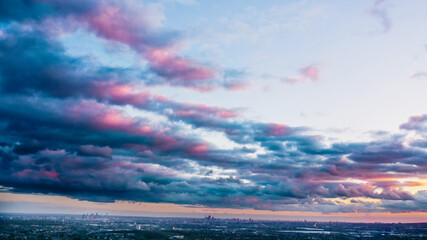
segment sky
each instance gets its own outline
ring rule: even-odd
[[[2,0],[0,7],[0,213],[83,213],[94,212],[122,215],[192,217],[214,216],[290,220],[418,222],[427,220],[427,68],[427,4],[424,0],[299,1],[242,1],[163,0],[159,1],[126,0],[122,1],[104,0]]]

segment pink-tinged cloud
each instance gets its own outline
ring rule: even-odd
[[[226,110],[215,112],[208,113],[205,111],[201,111],[197,109],[192,109],[190,110],[180,110],[176,111],[176,116],[183,118],[196,118],[201,117],[199,118],[204,118],[208,117],[204,114],[209,114],[214,117],[223,119],[232,118],[236,117],[237,115],[236,113],[232,111]]]
[[[150,31],[149,20],[140,15],[145,12],[136,14],[126,5],[116,5],[103,3],[95,10],[90,12],[85,16],[81,18],[100,37],[125,44],[141,54],[147,60],[150,67],[153,70],[159,75],[169,81],[174,85],[179,85],[197,89],[203,91],[209,91],[213,87],[202,84],[188,83],[192,81],[212,79],[216,76],[213,70],[194,61],[175,55],[171,49],[171,46],[165,46],[159,47],[153,38],[154,33]],[[142,6],[135,6],[140,8]]]
[[[33,171],[34,170],[29,169],[25,169],[23,170],[18,172],[13,175],[15,175],[19,177],[20,178],[25,178],[31,175],[32,175]]]
[[[204,154],[208,152],[209,148],[206,144],[197,144],[195,145],[190,147],[188,151],[189,154],[194,155],[199,155]]]
[[[74,105],[68,107],[66,115],[68,121],[94,129],[103,130],[123,131],[129,133],[134,133],[138,126],[136,122],[130,117],[124,115],[119,111],[112,108],[104,104],[92,101],[84,101]]]
[[[157,133],[154,137],[154,141],[156,145],[157,148],[163,150],[170,150],[177,146],[179,142],[175,137],[166,135],[166,134],[161,133]]]
[[[309,66],[301,70],[301,73],[302,75],[310,80],[314,81],[318,80],[319,76],[319,69],[317,67],[313,66]]]
[[[44,171],[43,170],[42,175],[45,177],[53,179],[57,179],[59,175],[55,170],[50,170],[52,171]]]
[[[150,97],[150,93],[148,91],[140,92],[136,91],[132,85],[126,84],[117,84],[113,82],[98,82],[94,84],[94,93],[98,99],[103,100],[107,100],[113,103],[118,104],[126,104],[138,106],[146,104]]]
[[[284,136],[290,134],[291,130],[291,128],[284,124],[274,123],[267,125],[267,132],[266,130],[267,135],[272,136]]]
[[[300,83],[304,83],[308,81],[317,81],[319,78],[319,68],[313,65],[311,65],[299,70],[299,74],[300,72],[300,76],[296,77],[291,77],[282,79],[282,82],[292,84]]]
[[[122,132],[136,136],[142,136],[150,138],[148,144],[153,146],[153,150],[162,152],[165,151],[180,151],[195,155],[199,155],[208,151],[208,146],[195,141],[187,140],[171,135],[171,131],[169,128],[159,129],[155,129],[151,126],[123,114],[123,113],[104,104],[92,101],[84,101],[67,108],[65,117],[67,121],[80,126],[84,126],[92,130],[111,131],[115,131]],[[158,96],[155,99],[161,100],[161,103],[176,109],[183,109],[173,112],[173,117],[180,119],[196,119],[200,118],[218,120],[231,118],[235,116],[236,112],[223,108],[213,107],[206,105],[197,105],[185,103],[180,105]],[[84,145],[79,147],[79,151],[82,155],[111,157],[112,151],[109,147],[99,147],[91,145]],[[147,146],[136,144],[126,144],[127,148],[132,148],[141,151],[149,150]],[[128,92],[126,87],[124,93]]]
[[[156,95],[152,96],[148,91],[139,92],[131,84],[120,84],[113,82],[96,82],[92,90],[94,97],[101,101],[106,101],[114,104],[123,105],[128,104],[140,109],[149,109],[155,106],[162,108],[170,108],[174,109],[173,116],[186,119],[190,118],[217,119],[230,119],[238,116],[238,111],[230,109],[200,104],[182,103],[178,103],[164,96]]]
[[[144,44],[146,40],[142,37],[146,34],[141,33],[145,26],[146,20],[142,18],[138,18],[137,16],[132,16],[123,11],[123,7],[118,5],[114,6],[103,3],[95,10],[90,12],[82,18],[97,34],[104,38],[120,42],[129,45],[133,47],[137,47]]]
[[[119,112],[114,110],[111,110],[106,113],[101,115],[96,121],[95,124],[96,124],[101,127],[114,128],[119,128],[126,127],[132,124],[132,119],[130,118],[125,117],[120,113]]]
[[[219,107],[212,106],[201,104],[191,104],[187,103],[182,106],[182,108],[192,112],[195,113],[203,114],[207,114],[218,118],[233,118],[238,116],[238,112],[237,111]]]
[[[148,84],[155,85],[168,84],[172,86],[177,86],[199,91],[212,91],[220,88],[230,90],[243,90],[247,85],[241,81],[243,75],[227,73],[231,69],[224,69],[206,64],[199,60],[183,56],[178,49],[176,41],[178,33],[161,29],[161,19],[155,11],[144,5],[139,1],[133,0],[113,1],[109,0],[101,1],[84,0],[72,1],[60,1],[52,0],[38,1],[34,0],[29,2],[22,11],[11,10],[12,14],[30,24],[41,33],[51,36],[53,40],[62,34],[67,34],[78,29],[84,29],[94,33],[99,38],[105,39],[112,43],[119,43],[127,46],[148,62],[146,63],[151,76],[143,81]],[[50,69],[48,75],[59,82],[63,80],[54,75],[67,79],[73,76],[67,76],[67,71],[56,67]],[[70,89],[49,90],[59,95],[66,93],[70,94]],[[37,11],[43,9],[39,14],[26,16],[25,11]],[[8,8],[23,7],[22,4],[13,5],[7,4]],[[79,65],[72,61],[70,65]],[[132,70],[139,71],[140,69],[133,68]],[[71,87],[76,85],[72,82]]]
[[[421,130],[425,128],[427,128],[427,115],[421,115],[417,116],[414,116],[410,117],[408,121],[400,125],[401,130],[402,129],[409,130]]]
[[[51,171],[44,170],[38,171],[30,169],[25,169],[21,171],[16,173],[15,175],[20,178],[37,179],[35,180],[44,179],[57,179],[59,175],[55,170],[49,170]]]
[[[146,51],[145,55],[151,66],[157,72],[162,76],[168,78],[175,80],[182,80],[181,84],[185,86],[187,83],[190,87],[194,84],[188,83],[189,81],[210,79],[215,77],[215,73],[207,67],[198,64],[185,58],[179,57],[173,54],[170,50],[157,48],[152,48]]]
[[[192,117],[197,115],[195,112],[191,111],[177,111],[177,116],[182,117]]]
[[[149,134],[153,133],[153,129],[149,126],[142,126],[141,128],[140,126],[139,132],[143,135],[151,135]]]
[[[225,88],[232,91],[242,91],[246,90],[249,86],[249,84],[245,82],[230,82],[232,83],[227,83],[225,84]]]
[[[158,103],[162,103],[166,108],[167,106],[174,110],[174,111],[168,114],[173,117],[185,118],[214,119],[228,119],[235,118],[239,116],[238,110],[219,107],[202,104],[184,103],[178,103],[164,96],[158,95],[154,95],[153,100]]]
[[[225,111],[221,111],[219,114],[220,117],[223,118],[232,118],[236,117],[237,114],[235,112],[227,110],[223,110]]]

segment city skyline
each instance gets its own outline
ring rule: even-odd
[[[4,0],[0,5],[0,213],[54,213],[81,214],[90,212],[138,216],[202,217],[208,214],[226,218],[233,217],[263,219],[364,222],[426,222],[427,216],[427,32],[425,28],[427,5],[424,1],[367,0],[347,2],[333,0],[323,1],[267,1],[127,0],[123,1],[95,0],[60,1],[56,0]]]

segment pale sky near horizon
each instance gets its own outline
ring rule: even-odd
[[[421,221],[427,219],[427,13],[427,2],[420,0],[407,1],[383,0],[340,1],[336,0],[318,1],[311,0],[277,1],[128,0],[121,2],[107,0],[70,3],[46,0],[39,2],[6,1],[0,9],[0,95],[3,104],[0,108],[0,174],[0,212],[47,212],[82,213],[93,210],[121,214],[200,216],[213,212],[225,217],[233,215],[266,218],[360,221]]]

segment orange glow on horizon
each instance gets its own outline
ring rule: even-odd
[[[334,221],[357,222],[426,222],[427,216],[427,212],[404,212],[400,213],[382,212],[371,212],[329,213],[302,211],[277,211],[265,210],[243,209],[217,208],[207,208],[202,206],[192,205],[185,205],[166,203],[155,203],[137,202],[117,201],[113,203],[109,203],[82,201],[62,196],[5,193],[0,193],[0,198],[4,202],[22,202],[44,204],[51,206],[58,206],[68,208],[75,214],[80,214],[90,212],[103,212],[112,215],[151,216],[158,214],[173,214],[173,216],[190,217],[198,216],[202,217],[208,214],[213,214],[219,217],[228,218],[236,217],[243,218],[265,219],[276,220],[302,220],[307,219],[319,221]],[[3,212],[1,208],[0,212]]]

